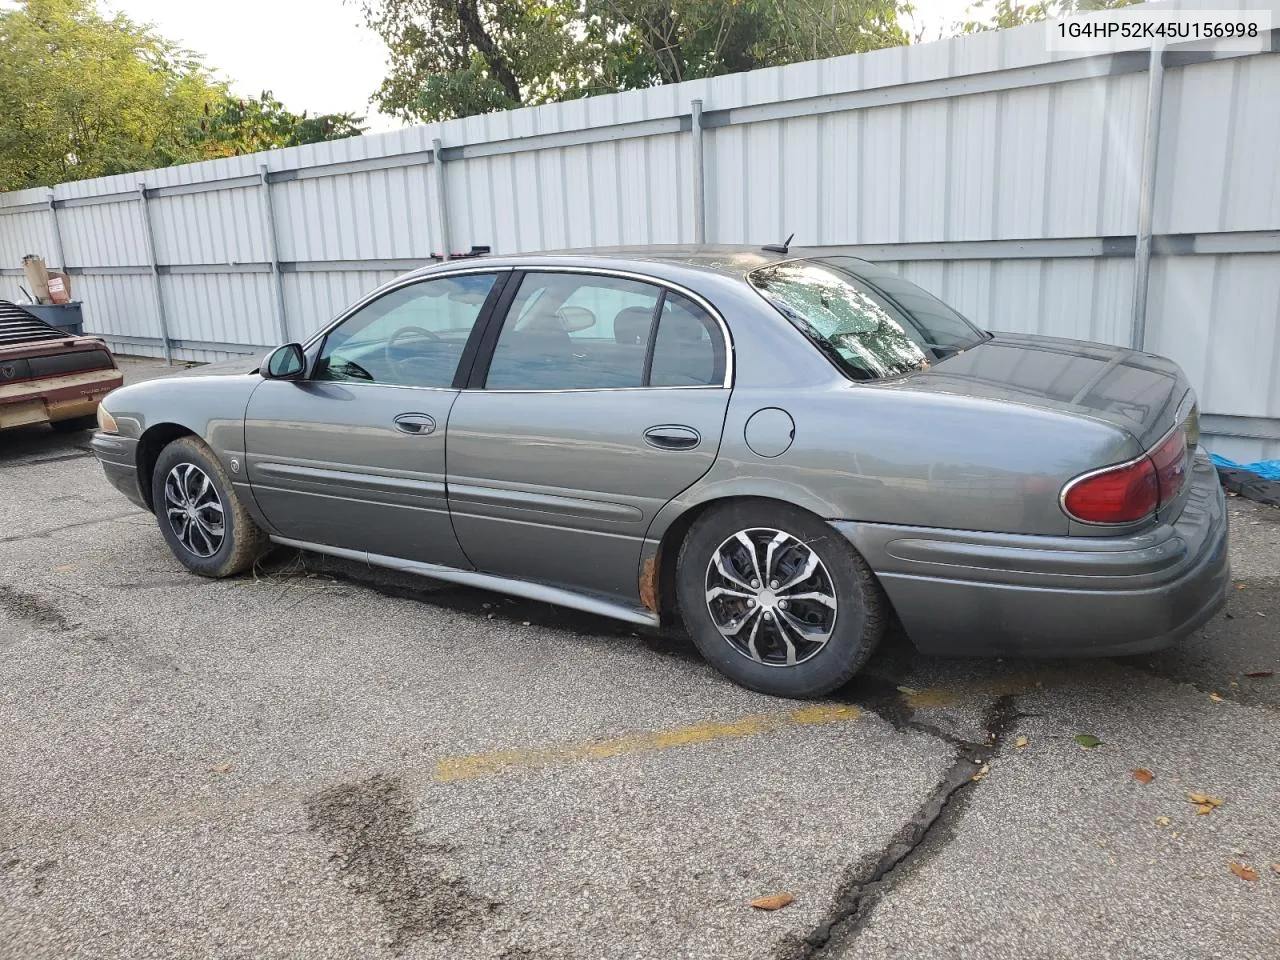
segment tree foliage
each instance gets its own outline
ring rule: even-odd
[[[362,0],[366,21],[387,43],[391,56],[388,74],[375,97],[382,111],[412,121],[432,121],[601,93],[606,93],[902,44],[908,40],[898,23],[899,0],[489,0]]]
[[[359,119],[345,114],[311,118],[290,114],[266,92],[260,99],[236,99],[196,56],[122,15],[104,16],[91,0],[25,0],[15,8],[0,9],[0,191],[114,174],[360,133]]]
[[[1036,22],[1059,18],[1076,13],[1084,13],[1119,8],[1139,3],[1143,0],[1043,0],[1033,3],[1021,3],[1016,0],[977,0],[967,11],[971,18],[959,25],[962,32],[971,33],[1010,28]],[[974,18],[985,14],[984,20]]]

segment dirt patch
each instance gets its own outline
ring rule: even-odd
[[[68,630],[71,626],[57,607],[45,598],[18,590],[7,585],[0,584],[0,610],[15,618],[29,622],[40,626]]]
[[[398,953],[422,937],[445,941],[481,927],[498,905],[475,893],[464,878],[448,873],[444,860],[449,851],[444,845],[429,843],[414,823],[414,811],[399,779],[380,775],[362,781],[336,786],[313,796],[305,803],[309,828],[320,835],[335,849],[330,858],[352,890],[375,899],[392,934],[391,948]]]

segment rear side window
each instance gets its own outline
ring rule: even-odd
[[[718,325],[703,309],[682,295],[669,290],[665,295],[651,361],[649,385],[654,386],[718,386],[724,382],[725,346]]]
[[[539,391],[637,388],[647,386],[718,386],[724,381],[725,345],[715,321],[688,298],[658,286],[625,278],[572,273],[526,273],[497,339],[485,383],[486,389]]]

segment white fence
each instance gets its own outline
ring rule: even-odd
[[[376,284],[443,252],[487,244],[499,252],[605,245],[694,242],[762,244],[796,233],[795,244],[853,247],[860,256],[891,263],[987,328],[1038,332],[1146,347],[1179,360],[1197,387],[1212,448],[1238,460],[1280,456],[1280,31],[1273,31],[1268,53],[1049,54],[1041,25],[480,117],[315,145],[0,195],[0,296],[17,298],[21,256],[34,252],[69,270],[89,328],[125,352],[207,361],[303,337]],[[1149,239],[1138,217],[1144,195],[1152,202]],[[1142,252],[1151,254],[1149,282],[1140,281]],[[1263,5],[1280,24],[1280,0]]]

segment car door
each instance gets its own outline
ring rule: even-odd
[[[717,455],[730,389],[731,347],[721,322],[689,294],[642,277],[548,269],[514,276],[481,346],[470,382],[453,406],[448,425],[448,483],[451,514],[460,545],[478,570],[613,596],[624,601],[637,600],[640,547],[651,520],[664,505],[708,471]]]
[[[245,427],[247,473],[255,499],[277,534],[293,540],[452,566],[467,566],[450,522],[445,491],[445,425],[458,392],[454,382],[464,355],[468,369],[485,319],[497,298],[503,272],[475,270],[401,284],[360,306],[332,328],[314,350],[308,377],[300,380],[265,380],[254,392],[247,407]]]

